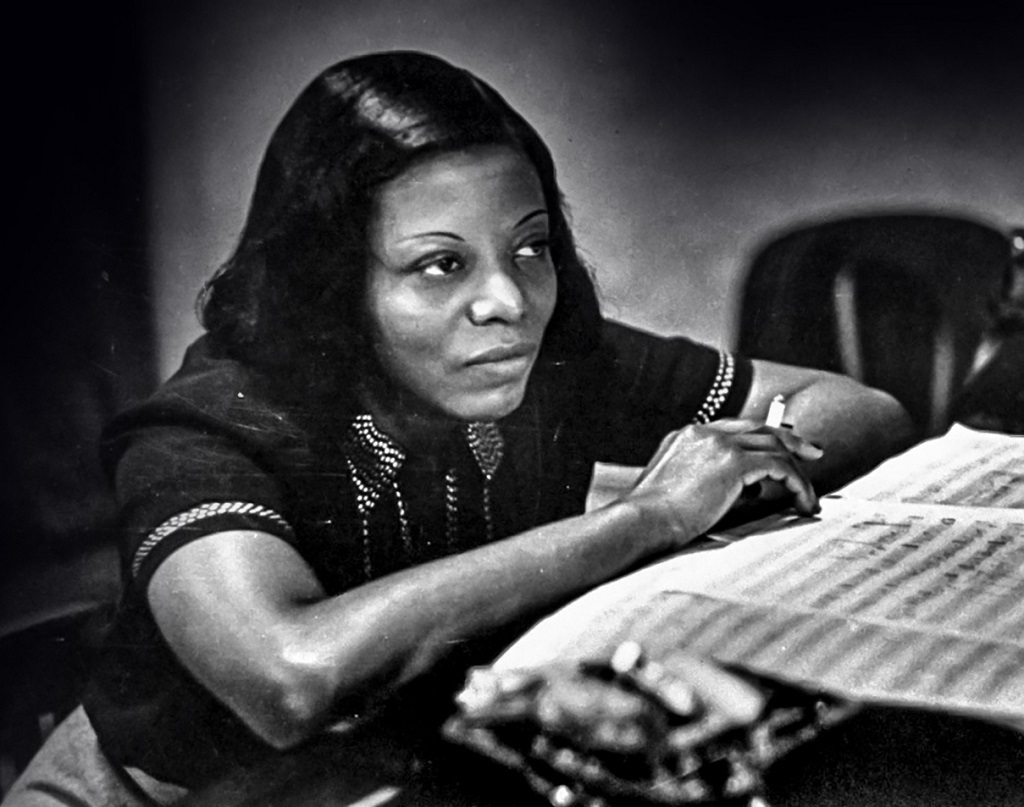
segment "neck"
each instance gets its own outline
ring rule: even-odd
[[[461,422],[423,404],[410,393],[391,390],[388,395],[369,389],[364,389],[361,398],[367,410],[373,417],[377,427],[410,453],[433,453],[440,447],[453,431],[461,426]]]

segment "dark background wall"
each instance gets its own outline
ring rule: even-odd
[[[731,342],[737,289],[746,258],[767,236],[792,223],[853,210],[911,208],[965,214],[1001,228],[1024,221],[1024,51],[1020,44],[1021,15],[982,4],[705,3],[591,0],[298,0],[250,0],[166,7],[149,15],[150,135],[155,312],[162,374],[174,368],[184,346],[198,331],[189,306],[201,282],[227,254],[241,225],[260,152],[289,101],[316,72],[335,60],[370,50],[393,47],[429,49],[479,73],[520,108],[551,142],[584,249],[595,266],[609,312],[659,331],[683,331],[713,342]]]
[[[116,0],[99,5],[25,4],[8,19],[4,95],[4,161],[6,240],[0,298],[3,356],[0,386],[0,453],[4,467],[0,488],[0,590],[8,594],[7,584],[24,566],[62,562],[106,540],[110,509],[99,464],[97,437],[102,424],[131,398],[151,388],[156,378],[148,254],[145,113],[141,28],[135,4]]]

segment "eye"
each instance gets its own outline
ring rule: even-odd
[[[462,261],[457,256],[449,254],[444,254],[440,255],[435,255],[421,261],[415,266],[415,270],[426,277],[433,278],[441,278],[446,277],[461,270],[464,266]]]
[[[515,250],[515,258],[537,259],[548,257],[550,250],[550,244],[548,238],[537,238],[522,245]]]

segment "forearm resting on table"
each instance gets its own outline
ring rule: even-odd
[[[639,509],[623,501],[594,513],[549,525],[471,551],[389,575],[335,597],[326,597],[316,577],[292,547],[270,534],[240,531],[214,534],[178,549],[156,570],[149,589],[149,600],[161,632],[187,668],[266,742],[283,749],[304,740],[336,717],[337,702],[392,690],[430,670],[455,645],[547,609],[623,571],[662,547],[638,537],[652,532]]]
[[[837,376],[793,395],[787,402],[787,414],[800,436],[824,448],[824,454],[819,460],[805,465],[805,469],[820,494],[826,493],[865,473],[886,458],[908,446],[913,436],[911,421],[905,410],[892,396],[878,390],[865,387],[848,378]]]

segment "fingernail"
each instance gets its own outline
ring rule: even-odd
[[[820,446],[809,441],[804,444],[803,454],[805,458],[812,459],[820,459],[824,454],[824,449]]]

